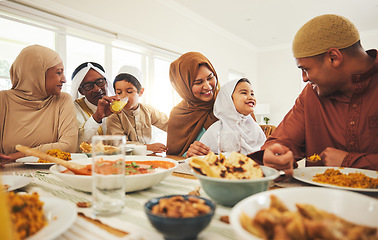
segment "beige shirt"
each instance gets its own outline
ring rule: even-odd
[[[85,142],[91,142],[91,140],[92,136],[99,135],[98,130],[101,126],[104,136],[107,133],[106,128],[106,118],[102,119],[102,123],[98,123],[94,120],[92,116],[88,116],[88,115],[80,106],[77,102],[74,102],[75,109],[77,118],[78,128],[78,151],[80,143]],[[96,112],[97,108],[97,106],[91,103],[85,98],[84,99],[85,103],[92,112],[92,114]]]
[[[53,96],[47,107],[38,111],[19,104],[8,97],[9,90],[0,92],[0,100],[1,104],[0,113],[0,133],[0,153],[9,154],[16,152],[15,145],[19,144],[34,148],[44,152],[51,149],[60,149],[64,151],[72,153],[76,151],[77,139],[76,115],[75,114],[71,96],[66,93],[62,93],[58,96]]]
[[[139,142],[145,144],[151,144],[152,125],[164,131],[167,131],[168,121],[167,115],[159,111],[153,107],[149,105],[143,104],[139,104],[139,107],[135,110],[124,110],[120,113],[109,116],[107,120],[107,130],[108,134],[113,135],[126,135],[128,141],[134,141]]]
[[[14,145],[20,144],[43,151],[54,149],[60,149],[67,152],[75,152],[77,143],[77,132],[76,117],[71,96],[63,92],[58,95],[53,95],[49,96],[46,91],[45,80],[45,71],[63,61],[55,51],[48,48],[37,45],[33,45],[23,49],[17,57],[10,70],[10,75],[12,83],[12,89],[4,91],[0,91],[0,153],[9,154],[17,152]]]

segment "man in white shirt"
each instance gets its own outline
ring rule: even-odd
[[[74,100],[74,103],[77,116],[78,126],[78,146],[77,151],[80,151],[79,146],[81,142],[90,142],[93,135],[106,135],[106,117],[112,114],[110,107],[110,103],[115,100],[119,100],[117,96],[111,97],[107,96],[108,88],[109,83],[105,75],[105,70],[100,64],[92,62],[85,62],[76,68],[72,75],[72,83],[71,94]]]

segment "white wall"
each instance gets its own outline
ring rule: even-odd
[[[303,84],[302,80],[301,71],[297,68],[295,60],[292,55],[291,47],[289,46],[280,50],[268,51],[258,53],[257,62],[257,77],[259,84],[258,101],[265,103],[270,103],[270,114],[269,116],[271,120],[270,124],[276,125],[276,127],[291,108],[302,89]],[[378,48],[378,32],[374,31],[373,32],[361,33],[361,41],[362,45],[366,50]]]
[[[257,86],[256,77],[256,52],[253,46],[249,45],[236,37],[229,34],[196,15],[181,8],[176,4],[168,0],[112,0],[104,1],[82,0],[36,0],[32,1],[20,0],[20,2],[69,19],[77,21],[100,28],[109,32],[118,34],[121,38],[125,37],[146,43],[176,52],[181,54],[190,51],[197,51],[202,53],[211,61],[215,68],[222,85],[226,80],[228,75],[229,69],[243,73]]]
[[[301,90],[301,74],[297,67],[296,68],[295,60],[292,55],[291,49],[287,48],[287,49],[264,52],[258,54],[258,73],[259,89],[258,98],[260,102],[266,103],[270,103],[270,112],[269,117],[272,121],[269,123],[277,126],[287,112],[290,110],[294,103],[296,98]]]

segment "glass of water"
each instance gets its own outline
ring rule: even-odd
[[[93,200],[92,204],[95,215],[109,215],[121,212],[125,203],[125,158],[126,136],[116,135],[106,135],[100,136],[93,136],[92,141],[92,176],[93,180],[92,185],[92,194]]]

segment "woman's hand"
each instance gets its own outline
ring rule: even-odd
[[[160,143],[156,143],[152,144],[147,144],[146,147],[147,145],[147,150],[150,150],[154,152],[155,153],[160,153],[165,152],[167,151],[167,147],[164,144]]]
[[[17,153],[8,154],[10,155],[0,154],[0,168],[4,168],[5,166],[5,164],[13,162],[17,159],[22,157],[26,157],[24,156],[26,155],[20,152],[15,152]]]
[[[203,155],[207,155],[209,153],[210,149],[209,147],[202,143],[198,141],[194,141],[190,146],[190,147],[187,152],[186,156],[189,157]]]

